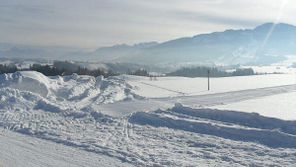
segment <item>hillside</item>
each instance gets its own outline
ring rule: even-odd
[[[127,62],[158,63],[183,63],[187,62],[204,63],[243,64],[268,64],[278,62],[285,59],[285,55],[292,55],[296,54],[296,27],[291,25],[281,23],[281,24],[266,23],[253,29],[239,30],[227,30],[223,32],[216,32],[209,34],[195,35],[197,36],[177,39],[145,47],[127,46],[118,46],[101,49],[99,49],[92,53],[94,59],[104,61],[113,60]]]
[[[228,30],[221,32],[215,32],[208,34],[202,34],[191,37],[185,37],[161,43],[153,42],[141,43],[133,45],[127,45],[125,44],[99,48],[93,51],[80,49],[57,47],[46,47],[28,46],[0,43],[0,57],[19,58],[38,58],[56,60],[72,60],[98,62],[117,62],[126,63],[149,64],[180,64],[189,62],[192,64],[240,64],[267,65],[285,60],[287,55],[296,55],[296,27],[292,25],[281,23],[277,24],[267,23],[256,27],[254,29]]]

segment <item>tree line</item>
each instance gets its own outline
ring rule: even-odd
[[[102,69],[99,68],[95,69],[89,69],[70,62],[55,61],[52,65],[32,64],[29,68],[25,69],[19,69],[16,65],[12,64],[7,65],[0,64],[0,74],[7,73],[13,73],[17,71],[26,71],[30,70],[33,71],[37,71],[47,76],[52,76],[61,75],[59,76],[70,75],[74,73],[81,75],[88,75],[96,77],[102,75],[105,77],[111,76],[118,75],[110,70]],[[215,67],[208,67],[200,66],[198,67],[190,67],[192,68],[186,67],[182,68],[170,73],[167,73],[166,76],[172,76],[195,77],[208,77],[208,71],[210,71],[210,77],[220,77],[239,76],[256,75],[252,68],[239,68],[232,72],[228,72],[224,70],[219,69]],[[141,68],[134,71],[129,71],[128,74],[131,75],[146,76],[150,76],[148,70]]]
[[[62,76],[67,75],[71,75],[75,73],[79,75],[88,75],[96,77],[102,75],[105,77],[117,75],[117,74],[109,70],[97,68],[98,69],[90,69],[73,64],[69,62],[62,62],[58,61],[53,63],[53,65],[47,65],[49,64],[44,65],[35,63],[35,64],[30,65],[30,67],[25,69],[21,69],[16,66],[17,65],[11,64],[8,65],[4,64],[5,65],[0,64],[0,74],[9,73],[13,73],[19,71],[36,71],[41,73],[46,76],[54,76],[58,75]]]
[[[149,72],[145,69],[144,68],[140,68],[140,69],[134,71],[130,71],[130,69],[127,74],[129,75],[144,76],[149,76]]]
[[[208,71],[210,71],[210,76],[213,77],[225,77],[236,76],[240,76],[255,75],[255,73],[253,69],[249,68],[239,68],[232,72],[228,72],[223,70],[221,70],[215,67],[195,67],[187,68],[189,67],[185,67],[167,74],[167,76],[174,76],[193,77],[207,77],[208,75]]]
[[[16,66],[17,65],[11,64],[6,65],[8,64],[0,64],[0,74],[9,73],[13,73],[19,70],[18,69]]]

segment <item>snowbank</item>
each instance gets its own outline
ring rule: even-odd
[[[7,88],[0,88],[0,110],[9,111],[25,110],[29,110],[35,106],[36,102],[42,98],[42,97],[36,94],[26,91],[21,91],[17,89]]]
[[[60,112],[68,110],[78,110],[86,107],[94,103],[97,104],[106,104],[124,100],[128,100],[137,98],[133,92],[133,87],[128,84],[123,80],[115,77],[106,78],[102,77],[82,76],[75,74],[68,76],[63,76],[47,77],[38,72],[32,71],[23,71],[14,73],[0,75],[0,110],[41,110],[52,112]]]
[[[45,97],[49,94],[50,82],[48,78],[40,73],[31,71],[22,71],[24,72],[19,72],[7,74],[0,75],[0,88],[8,88],[6,87],[17,89],[21,91],[27,91],[35,93]]]
[[[134,124],[145,125],[156,127],[164,127],[172,129],[192,132],[202,134],[210,135],[233,140],[247,142],[254,142],[263,144],[272,147],[277,147],[296,148],[296,121],[285,121],[277,119],[264,117],[257,114],[236,112],[234,111],[226,111],[207,109],[193,109],[180,106],[172,108],[171,112],[159,111],[148,113],[141,112],[135,113],[130,117],[129,122]]]

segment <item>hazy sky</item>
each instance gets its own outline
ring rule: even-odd
[[[132,44],[140,42],[153,41],[158,41],[160,42],[177,38],[215,31],[220,31],[231,28],[235,29],[240,28],[252,28],[260,24],[267,22],[273,22],[278,20],[296,25],[296,2],[291,0],[188,0],[0,0],[0,42],[17,43],[21,44],[36,45],[71,46],[77,47],[92,48],[123,43]]]

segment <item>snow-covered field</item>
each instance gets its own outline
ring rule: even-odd
[[[77,163],[77,166],[108,166],[112,164],[119,166],[252,166],[293,166],[296,162],[296,114],[292,112],[294,108],[296,79],[295,74],[280,74],[239,77],[217,78],[211,79],[211,90],[207,92],[207,80],[203,78],[159,77],[156,81],[151,81],[147,78],[126,75],[108,78],[72,75],[63,77],[48,77],[36,72],[18,72],[0,76],[0,125],[3,129],[0,137],[1,143],[0,164],[11,166],[19,166],[22,160],[27,159],[23,166],[54,166],[59,163],[65,166]],[[11,131],[22,133],[28,136],[12,133]],[[76,156],[80,158],[81,162],[77,162]],[[41,165],[41,160],[47,161]],[[35,159],[39,154],[40,160]]]
[[[216,108],[224,110],[229,110],[229,109],[237,111],[250,112],[255,112],[268,117],[274,117],[286,120],[296,120],[296,92],[294,91],[290,93],[280,94],[264,97],[253,99],[248,100],[235,103],[230,103],[228,104],[215,106],[214,108]]]
[[[210,81],[210,91],[207,91],[207,78],[197,78],[175,77],[158,77],[156,81],[151,81],[148,77],[120,76],[125,80],[131,85],[135,87],[135,93],[143,97],[153,98],[166,97],[185,96],[207,94],[221,93],[226,92],[243,90],[278,86],[296,84],[296,76],[295,72],[290,74],[278,74],[262,75],[244,76],[234,77],[212,78]]]

